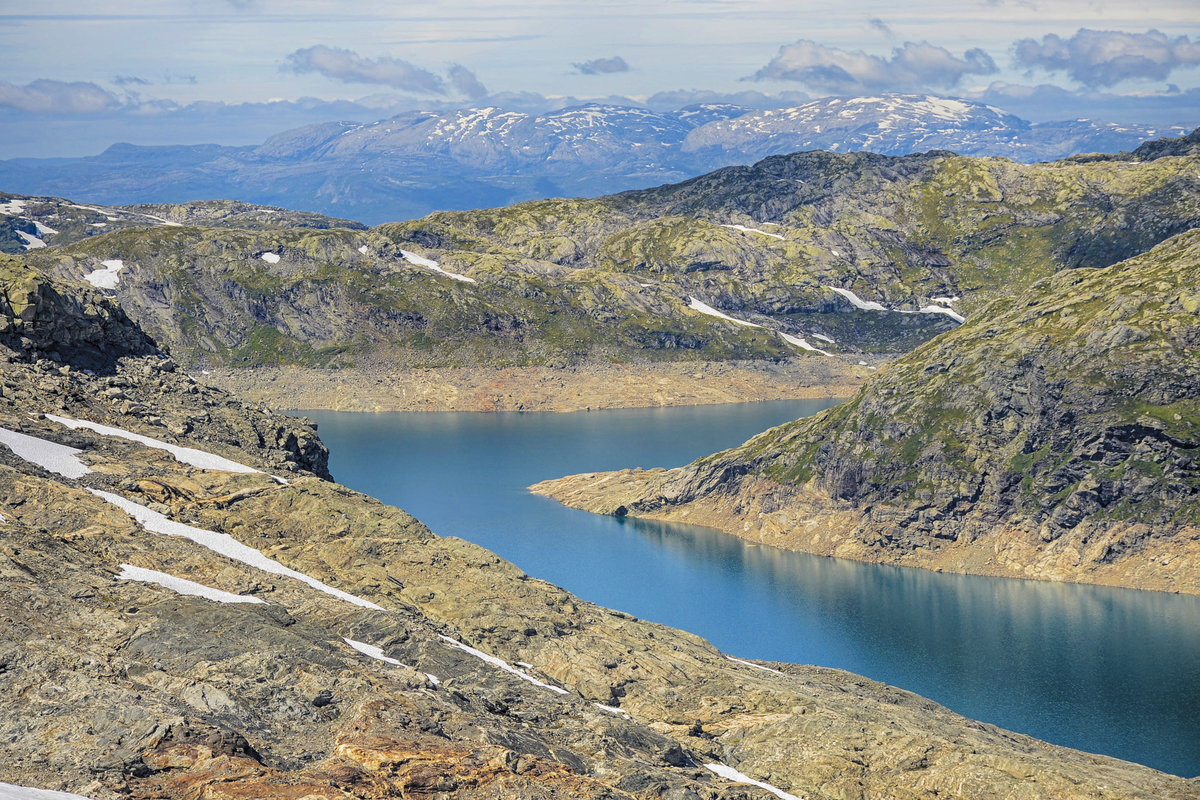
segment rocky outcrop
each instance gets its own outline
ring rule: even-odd
[[[964,719],[916,696],[835,670],[733,660],[697,637],[586,603],[461,540],[439,538],[409,515],[320,478],[315,459],[278,480],[290,443],[260,435],[271,416],[185,379],[158,355],[122,358],[108,379],[44,360],[33,364],[11,354],[1,362],[0,427],[11,446],[0,446],[0,692],[0,782],[77,792],[96,799],[191,797],[374,798],[393,797],[763,798],[767,791],[723,779],[705,765],[724,764],[791,795],[813,798],[1192,798],[1197,783],[1127,763],[1061,748]],[[224,456],[261,472],[231,471],[226,462],[202,467],[140,440],[62,423],[63,418],[98,422],[169,444]],[[158,424],[185,413],[194,424],[183,432]],[[58,284],[60,295],[82,294],[84,289]]]
[[[886,368],[850,401],[820,415],[773,429],[737,448],[674,470],[577,476],[533,487],[573,505],[602,513],[633,514],[709,524],[749,538],[795,549],[873,561],[986,574],[1102,583],[1200,594],[1200,460],[1200,407],[1197,403],[1200,284],[1200,231],[1172,238],[1145,255],[1102,270],[1073,269],[1043,280],[1016,298],[994,302],[956,332],[940,337]]]

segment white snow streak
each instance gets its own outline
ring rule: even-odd
[[[79,478],[92,471],[78,459],[77,455],[81,450],[23,434],[0,427],[0,443],[9,447],[16,455],[45,469],[68,478]]]
[[[363,245],[358,248],[357,248],[360,253],[364,255],[368,254],[368,247],[365,245]]]
[[[24,246],[26,250],[40,249],[46,247],[46,243],[36,236],[27,233],[23,231],[17,230],[16,233],[24,242]]]
[[[717,763],[711,763],[703,765],[719,776],[732,782],[752,785],[767,790],[783,800],[803,800],[798,797],[782,790],[770,784],[750,778],[732,767]]]
[[[767,667],[748,661],[726,655],[726,659],[730,661],[755,668],[764,671],[782,675],[786,674],[777,670]]]
[[[125,267],[123,260],[117,259],[101,261],[102,269],[97,269],[84,276],[84,280],[96,287],[111,290],[116,289],[119,283],[119,272]]]
[[[398,660],[384,655],[382,649],[378,647],[346,638],[342,640],[354,649],[367,656],[373,659],[379,660],[397,666],[407,666]],[[439,686],[441,682],[438,677],[430,673],[423,673],[433,686]]]
[[[689,302],[688,307],[701,313],[735,323],[744,326],[758,328],[763,327],[757,324],[735,318],[721,312],[693,297],[689,297]]]
[[[805,339],[793,336],[779,330],[779,335],[787,342],[802,349],[819,353],[825,356],[832,356],[832,354],[809,344]]]
[[[914,314],[918,313],[933,314],[940,314],[950,317],[961,324],[967,321],[964,317],[951,309],[943,306],[929,305],[920,307],[916,310],[904,309],[890,309],[875,301],[865,301],[849,290],[831,286],[826,286],[825,288],[844,297],[855,307],[862,310],[877,311],[888,311],[896,313]],[[948,298],[933,298],[940,301]]]
[[[109,492],[88,488],[89,492],[124,510],[149,531],[166,535],[186,538],[212,551],[268,573],[290,577],[314,588],[357,606],[378,610],[383,610],[380,606],[351,594],[327,585],[309,576],[287,567],[267,557],[257,550],[241,543],[229,535],[205,530],[171,520],[163,515],[139,504]]]
[[[597,702],[593,702],[594,706],[609,713],[629,719],[631,718],[629,714],[621,708],[605,705]]]
[[[844,297],[855,307],[862,310],[870,310],[887,311],[888,309],[880,303],[873,301],[865,301],[860,298],[853,292],[849,290],[830,286],[824,287]]]
[[[275,264],[280,261],[280,257],[278,254],[271,252],[265,252],[260,255],[261,259],[266,262],[271,264]]]
[[[59,233],[59,231],[36,220],[31,220],[35,226],[39,235],[55,234]]]
[[[65,792],[26,787],[0,782],[0,800],[89,800],[91,799],[81,795]]]
[[[439,633],[439,638],[451,646],[461,650],[477,658],[495,666],[513,675],[534,685],[545,688],[559,694],[565,695],[569,692],[565,689],[542,682],[519,669],[513,667],[501,659],[487,654]]]
[[[106,436],[120,438],[135,442],[154,449],[165,450],[181,463],[201,469],[218,470],[239,473],[260,473],[258,470],[223,457],[196,449],[165,443],[149,437],[122,429],[91,422],[73,419],[46,413],[47,418],[72,429],[84,428]]]
[[[0,214],[13,215],[19,215],[24,213],[26,209],[26,201],[14,198],[0,204]]]
[[[401,256],[410,263],[433,270],[438,273],[459,281],[472,283],[476,283],[475,279],[456,273],[450,272],[442,268],[437,261],[432,260],[409,251],[404,250],[400,250]]]
[[[343,637],[343,641],[351,647],[370,658],[398,666],[405,666],[398,660],[384,655],[382,649],[378,647]]]
[[[911,313],[942,314],[953,319],[961,324],[966,322],[966,318],[953,310],[944,306],[930,305],[920,307],[917,311],[905,310],[901,309],[899,313]]]
[[[813,337],[831,344],[836,343],[834,339],[825,335],[818,333],[813,333]]]
[[[764,231],[758,228],[747,227],[739,224],[724,224],[722,227],[733,229],[746,233],[755,233],[781,240],[786,240],[784,236],[777,234]]]
[[[129,580],[156,584],[183,595],[200,597],[220,603],[234,604],[239,603],[266,604],[264,600],[256,597],[230,593],[188,580],[176,577],[166,573],[137,567],[127,564],[121,564],[122,570],[116,577],[121,580]]]

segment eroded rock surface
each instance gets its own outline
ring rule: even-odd
[[[20,451],[0,446],[0,782],[78,792],[93,798],[368,798],[401,797],[765,798],[766,790],[729,782],[703,766],[720,762],[796,796],[815,798],[1195,798],[1200,785],[1131,764],[1049,745],[960,717],[919,697],[836,670],[732,660],[698,637],[591,605],[462,540],[438,537],[407,514],[323,479],[323,447],[304,423],[281,418],[189,381],[159,355],[120,357],[109,375],[91,374],[31,352],[0,350],[0,427]],[[165,450],[59,421],[55,417],[102,423],[161,441],[226,456],[260,472],[198,469]],[[220,602],[175,591],[173,578],[261,602]],[[54,285],[55,292],[81,301],[54,307],[65,313],[108,302],[77,286]],[[158,582],[124,579],[126,565],[163,574]]]

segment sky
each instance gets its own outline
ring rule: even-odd
[[[591,99],[641,103],[663,109],[699,101],[734,102],[758,107],[791,105],[822,96],[920,92],[984,101],[1034,121],[1088,117],[1119,122],[1200,124],[1200,13],[1195,0],[1157,0],[1153,3],[1104,0],[848,0],[817,3],[777,0],[334,0],[0,0],[0,158],[94,155],[117,141],[144,144],[257,144],[274,133],[319,120],[377,120],[407,109],[497,105],[533,112]]]

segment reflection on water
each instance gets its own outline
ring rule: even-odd
[[[942,574],[811,556],[754,545],[706,528],[584,514],[523,491],[529,483],[564,474],[629,466],[674,465],[739,442],[762,429],[827,405],[814,402],[573,414],[336,414],[311,411],[333,453],[330,466],[342,482],[405,508],[438,532],[475,541],[539,576],[595,602],[698,633],[737,656],[841,667],[930,697],[960,713],[1068,746],[1102,752],[1191,777],[1200,771],[1200,599],[1167,594]]]

